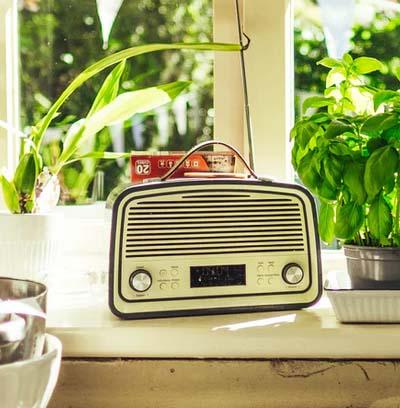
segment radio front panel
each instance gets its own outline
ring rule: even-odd
[[[181,181],[158,183],[130,187],[121,194],[114,206],[112,240],[110,262],[110,307],[116,315],[127,318],[188,314],[215,313],[259,308],[263,310],[302,307],[315,301],[321,294],[319,250],[315,229],[315,207],[307,192],[302,187],[255,181],[217,180],[211,181]]]
[[[200,297],[207,298],[211,296],[254,295],[266,295],[272,293],[289,293],[306,291],[310,284],[310,275],[307,271],[307,254],[293,256],[283,255],[270,255],[266,257],[258,253],[258,257],[237,255],[229,257],[229,263],[222,264],[220,259],[218,264],[213,256],[198,258],[177,258],[165,260],[148,260],[136,262],[126,262],[121,271],[121,293],[124,300],[130,302],[139,302],[143,300],[189,299]],[[130,277],[136,271],[149,274],[151,278],[151,286],[144,291],[138,291]],[[299,268],[299,277],[292,283],[284,279],[283,272],[285,266],[297,264]]]

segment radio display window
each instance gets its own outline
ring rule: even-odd
[[[203,287],[233,286],[246,285],[246,272],[245,263],[240,265],[230,265],[196,266],[190,267],[190,274],[191,286],[192,288]]]

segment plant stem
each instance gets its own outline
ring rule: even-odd
[[[364,210],[365,217],[364,215],[364,237],[365,245],[367,245],[368,247],[369,241],[369,235],[367,222],[367,218]]]

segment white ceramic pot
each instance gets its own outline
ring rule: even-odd
[[[0,276],[22,279],[27,279],[41,282],[45,282],[48,274],[55,268],[59,253],[60,244],[62,236],[63,218],[61,214],[12,214],[0,212]]]
[[[61,342],[55,337],[50,335],[46,335],[44,352],[41,357],[8,364],[0,365],[0,402],[1,408],[15,408],[19,407],[28,408],[44,408],[47,406],[57,382],[60,367],[62,347]]]

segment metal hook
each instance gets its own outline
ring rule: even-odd
[[[246,42],[243,46],[242,44],[242,50],[247,50],[249,48],[251,41],[250,37],[243,31],[242,32],[242,33],[246,40]]]

